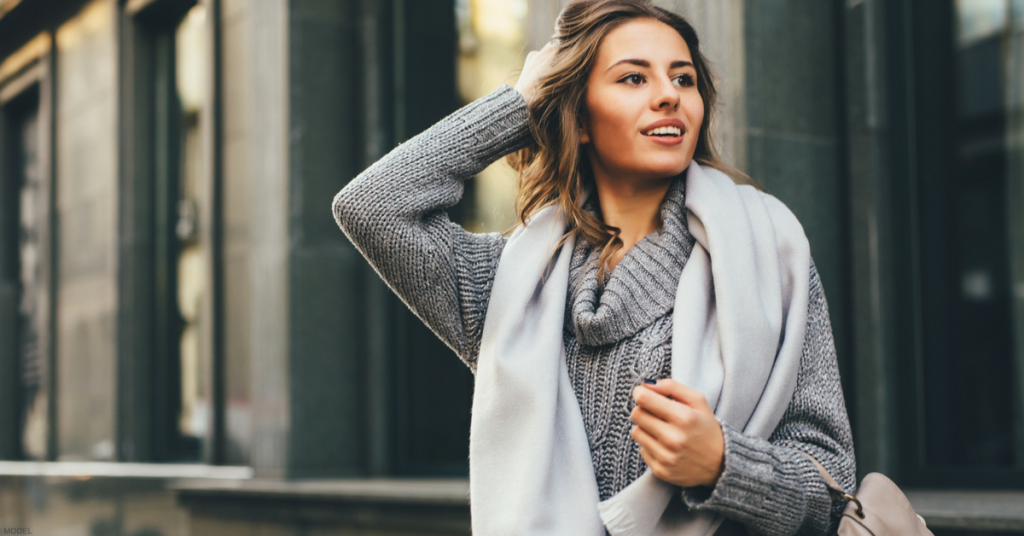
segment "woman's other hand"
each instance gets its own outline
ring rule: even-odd
[[[631,414],[631,418],[636,425],[631,429],[631,436],[641,447],[640,454],[655,476],[664,481],[684,487],[714,486],[722,470],[724,457],[724,435],[720,425],[702,393],[669,379],[659,379],[656,384],[644,383],[634,388],[633,393],[636,405]]]
[[[537,86],[538,80],[551,70],[551,63],[557,48],[553,42],[549,42],[539,51],[532,51],[528,53],[523,69],[514,89],[521,93],[528,105],[532,103]]]

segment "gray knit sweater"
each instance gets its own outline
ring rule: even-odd
[[[496,160],[530,142],[526,103],[515,89],[505,86],[465,107],[400,146],[358,176],[335,197],[333,208],[338,224],[386,282],[420,318],[474,371],[494,274],[506,239],[498,234],[471,234],[449,220],[445,211],[460,200],[464,182]],[[661,207],[663,226],[630,249],[602,286],[597,284],[596,251],[580,239],[571,262],[564,337],[568,368],[587,431],[601,499],[614,495],[646,470],[637,445],[630,437],[631,390],[645,377],[670,377],[672,320],[675,289],[694,242],[686,227],[684,180],[676,180]],[[830,519],[830,499],[820,475],[801,451],[816,457],[848,491],[854,487],[855,465],[851,433],[841,389],[827,306],[818,275],[812,263],[807,332],[795,394],[778,427],[768,440],[745,436],[724,422],[725,451],[723,472],[714,488],[682,489],[684,501],[692,508],[712,510],[728,518],[717,534],[745,534],[742,525],[765,535],[824,534],[835,528]]]

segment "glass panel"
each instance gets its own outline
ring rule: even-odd
[[[527,0],[456,0],[456,10],[459,35],[458,86],[461,99],[467,104],[491,92],[503,84],[514,85],[525,58],[527,33],[526,28]],[[467,229],[474,232],[504,232],[510,230],[516,222],[514,208],[517,180],[516,174],[502,159],[487,168],[474,180],[467,183],[464,203],[467,209],[462,222]]]
[[[95,0],[59,28],[56,35],[57,51],[57,113],[56,151],[57,235],[59,239],[57,298],[58,455],[63,459],[112,459],[115,453],[114,438],[116,379],[115,355],[117,271],[116,262],[117,212],[117,57],[114,0]]]
[[[1024,414],[1019,379],[1022,368],[1021,282],[1024,235],[1020,220],[1024,205],[1020,159],[1020,83],[1024,70],[1021,61],[1021,2],[1017,0],[957,0],[941,6],[928,1],[920,4],[925,9],[919,63],[925,66],[918,76],[921,260],[923,315],[926,464],[930,467],[1011,467],[1024,465],[1021,419]]]
[[[43,206],[39,151],[39,116],[37,104],[22,118],[19,126],[21,154],[19,160],[22,181],[19,204],[19,267],[21,294],[19,306],[18,349],[20,355],[24,410],[22,434],[22,451],[25,458],[32,459],[45,459],[48,430],[47,415],[47,391],[44,379],[46,366],[40,353],[40,330],[43,320],[40,309],[42,284],[40,245],[42,221],[38,210]]]
[[[197,5],[191,9],[177,28],[175,41],[176,51],[176,83],[182,112],[179,219],[176,231],[180,243],[177,267],[178,304],[183,323],[180,342],[181,411],[178,426],[181,434],[187,438],[193,438],[197,441],[207,435],[211,412],[210,391],[202,358],[202,318],[206,287],[206,259],[209,252],[198,231],[200,207],[205,201],[204,160],[202,137],[202,124],[206,119],[206,14],[203,6]]]

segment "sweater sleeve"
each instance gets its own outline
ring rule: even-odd
[[[506,240],[499,234],[472,234],[450,221],[445,211],[459,201],[463,192],[463,181],[475,175],[497,159],[528,144],[530,137],[526,104],[518,92],[507,85],[457,111],[425,131],[397,147],[354,179],[333,200],[333,212],[338,225],[388,285],[418,317],[474,370],[489,296],[497,263]]]
[[[723,423],[725,450],[723,469],[715,488],[690,488],[683,491],[683,499],[690,508],[714,511],[742,524],[760,535],[822,535],[834,530],[831,517],[831,501],[823,479],[805,453],[817,459],[846,491],[852,492],[855,486],[855,462],[851,430],[843,396],[827,305],[818,274],[812,260],[808,322],[799,374],[793,398],[779,425],[768,440],[748,436]]]

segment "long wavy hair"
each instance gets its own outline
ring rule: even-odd
[[[585,240],[601,250],[598,281],[602,281],[606,265],[612,254],[623,246],[618,230],[583,209],[581,201],[593,177],[579,132],[586,114],[587,81],[601,43],[608,33],[627,22],[638,19],[653,19],[664,23],[676,30],[687,44],[697,75],[696,85],[704,105],[704,114],[693,158],[700,164],[721,170],[738,183],[760,187],[744,173],[722,162],[714,146],[711,131],[717,98],[717,93],[706,58],[702,55],[695,30],[683,17],[643,0],[578,0],[567,5],[558,17],[553,39],[557,47],[550,71],[538,81],[534,98],[529,107],[529,124],[535,142],[506,158],[520,178],[516,202],[517,221],[522,226],[541,209],[554,204],[567,216],[568,228],[561,242],[572,236]]]

